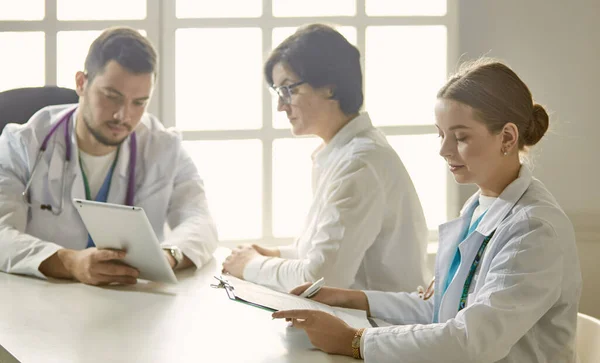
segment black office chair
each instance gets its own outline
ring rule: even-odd
[[[51,105],[78,103],[79,97],[75,91],[70,89],[53,86],[46,86],[44,87],[38,87],[14,89],[0,92],[0,134],[7,123],[17,123],[21,124],[27,122],[32,115],[42,108]]]

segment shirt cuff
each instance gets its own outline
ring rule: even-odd
[[[270,258],[262,255],[254,258],[247,263],[244,269],[243,274],[243,279],[247,281],[253,282],[257,282],[259,276],[260,270],[265,261]]]
[[[384,305],[378,302],[385,302],[387,297],[389,296],[389,292],[369,290],[363,290],[367,298],[367,300],[371,317],[377,317],[385,320],[387,316],[387,312]]]
[[[360,352],[360,359],[361,357],[364,361],[364,356],[365,356],[364,352],[365,342],[364,344],[366,333],[367,335],[368,330],[366,328],[365,330],[361,336],[360,341],[360,349],[359,354]]]
[[[44,274],[40,272],[39,267],[42,263],[60,250],[65,248],[61,246],[53,243],[47,243],[42,250],[36,253],[26,265],[29,266],[22,272],[20,268],[10,272],[20,274],[18,273],[23,273],[28,275],[32,275],[39,278],[44,279],[48,279]],[[28,269],[31,268],[31,270]]]

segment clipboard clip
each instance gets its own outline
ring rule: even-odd
[[[219,281],[219,283],[217,284],[210,284],[211,287],[217,289],[221,288],[225,289],[225,290],[227,294],[230,299],[235,300],[236,298],[234,291],[233,293],[234,288],[229,282],[222,277],[214,276],[215,279]]]
[[[218,284],[211,284],[209,285],[213,288],[227,288],[234,289],[232,285],[226,280],[222,277],[214,276],[215,279],[218,280]]]

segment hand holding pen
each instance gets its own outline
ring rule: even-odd
[[[297,295],[301,297],[305,297],[330,306],[339,307],[358,309],[367,311],[368,314],[370,314],[367,296],[363,291],[330,287],[325,287],[323,277],[314,283],[306,283],[297,287],[290,291],[290,294]]]
[[[300,297],[307,298],[311,298],[317,294],[321,289],[324,285],[324,278],[322,277],[319,279],[311,285],[299,295]]]

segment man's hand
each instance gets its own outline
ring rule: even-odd
[[[277,319],[284,318],[293,322],[293,326],[305,330],[311,343],[317,348],[327,353],[352,356],[352,341],[357,330],[351,327],[340,319],[323,311],[307,310],[289,310],[287,311],[278,311],[272,314],[272,317]]]
[[[125,264],[122,260],[126,255],[125,251],[107,250],[99,250],[95,248],[89,248],[81,251],[63,249],[59,251],[40,265],[40,271],[48,276],[55,277],[71,278],[89,285],[107,285],[112,283],[125,284],[135,284],[139,275],[139,270]],[[51,272],[61,270],[64,272],[57,275]],[[55,267],[57,264],[61,264],[60,268]]]
[[[226,258],[223,264],[223,272],[228,273],[238,278],[243,279],[243,274],[245,266],[254,258],[260,256],[259,252],[251,246],[238,246],[238,248],[234,249],[231,255]]]

